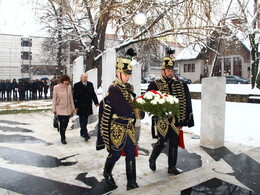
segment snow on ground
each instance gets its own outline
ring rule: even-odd
[[[227,141],[248,146],[260,147],[260,128],[259,124],[260,108],[260,104],[227,102],[226,101],[225,134],[225,141]],[[51,99],[45,100],[24,101],[4,102],[0,102],[0,111],[5,110],[33,109],[46,109],[51,108]],[[201,120],[201,100],[192,100],[193,111],[195,123],[195,126],[191,128],[184,128],[185,133],[191,133],[195,135],[200,135]],[[256,89],[252,90],[250,85],[238,85],[229,84],[227,87],[227,93],[242,94],[247,94],[260,95],[260,90]],[[201,84],[192,84],[188,85],[191,92],[192,91],[199,92],[201,88]],[[144,120],[140,121],[144,124],[149,124],[150,126],[151,120],[147,114]],[[102,97],[102,91],[99,89],[97,93],[100,101]],[[143,87],[147,87],[147,84],[144,84]]]
[[[0,102],[0,111],[9,110],[21,110],[26,109],[30,110],[43,109],[47,109],[51,108],[51,100],[49,99],[40,100],[22,101],[16,101]]]

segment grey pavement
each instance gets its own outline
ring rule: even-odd
[[[41,112],[22,114],[0,115],[0,194],[120,194],[215,194],[223,194],[230,192],[229,194],[260,194],[260,157],[259,148],[257,148],[225,142],[225,147],[213,150],[200,147],[200,139],[193,139],[194,135],[187,133],[184,134],[186,149],[179,148],[179,155],[177,166],[183,173],[177,176],[167,174],[167,147],[157,159],[157,170],[154,172],[149,169],[148,160],[153,144],[157,141],[151,138],[150,124],[141,122],[141,128],[137,130],[139,135],[138,139],[139,155],[136,159],[137,165],[137,181],[140,187],[134,190],[126,191],[125,157],[121,157],[115,166],[113,172],[114,178],[118,186],[118,189],[113,189],[104,182],[102,173],[105,160],[107,156],[106,150],[96,151],[95,147],[96,139],[96,134],[97,116],[91,116],[88,127],[91,138],[87,143],[80,135],[77,115],[71,118],[66,134],[68,144],[64,145],[60,143],[60,136],[56,129],[52,127],[52,120],[53,114],[49,111],[45,112]]]

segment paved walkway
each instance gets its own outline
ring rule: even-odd
[[[199,139],[192,139],[193,135],[185,133],[185,138],[186,150],[179,149],[179,155],[177,167],[184,172],[177,176],[171,176],[167,174],[167,152],[162,153],[157,160],[157,170],[154,172],[149,169],[148,163],[149,155],[155,142],[151,137],[150,128],[149,124],[142,124],[139,139],[139,155],[137,158],[137,181],[140,187],[130,191],[126,191],[126,178],[124,156],[118,161],[113,171],[114,177],[119,188],[113,190],[105,184],[102,174],[105,160],[107,153],[105,150],[95,151],[97,116],[92,116],[88,126],[91,138],[87,143],[79,135],[79,126],[77,117],[75,116],[71,119],[67,133],[67,145],[62,145],[57,130],[52,127],[52,112],[39,112],[36,113],[0,115],[0,194],[84,194],[107,194],[111,192],[114,194],[182,194],[191,194],[192,190],[200,191],[200,194],[207,194],[211,189],[220,190],[232,190],[237,192],[237,194],[249,194],[249,189],[256,194],[260,194],[260,161],[259,148],[249,147],[225,142],[225,147],[215,150],[200,147],[199,143]],[[207,181],[207,183],[201,186],[184,191],[183,190]]]

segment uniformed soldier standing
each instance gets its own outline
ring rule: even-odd
[[[137,153],[135,134],[134,128],[136,119],[142,119],[144,116],[144,112],[141,111],[132,107],[131,104],[134,94],[132,85],[128,83],[129,80],[132,73],[132,67],[131,60],[124,58],[117,58],[116,69],[116,78],[112,85],[108,88],[107,96],[100,102],[99,115],[99,125],[97,145],[98,150],[106,147],[109,153],[106,160],[103,174],[105,178],[107,184],[112,186],[117,187],[115,182],[112,176],[112,171],[115,164],[117,160],[121,157],[122,153],[126,156],[125,160],[126,166],[127,186],[127,190],[130,190],[139,187],[136,181],[136,166],[135,157]]]
[[[156,159],[160,154],[162,150],[166,145],[167,141],[169,145],[168,156],[168,173],[176,175],[181,173],[176,168],[178,149],[179,131],[182,126],[186,126],[190,127],[194,126],[194,122],[193,118],[191,100],[189,90],[187,84],[180,81],[175,81],[173,78],[174,74],[173,69],[174,69],[173,50],[170,50],[168,54],[170,54],[170,57],[165,57],[162,61],[162,78],[156,80],[151,82],[148,87],[147,91],[154,90],[171,95],[176,96],[179,100],[180,105],[179,108],[179,119],[174,116],[170,117],[159,117],[161,118],[152,117],[152,130],[153,138],[159,138],[155,145],[152,151],[151,155],[149,159],[149,165],[151,170],[156,171]]]

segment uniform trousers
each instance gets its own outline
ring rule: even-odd
[[[169,127],[168,131],[165,137],[164,137],[159,134],[159,138],[154,147],[150,158],[149,160],[150,162],[150,168],[154,171],[156,170],[155,163],[156,158],[159,156],[163,148],[166,146],[168,140],[169,145],[168,154],[168,173],[178,174],[178,172],[175,167],[177,162],[178,150],[178,136],[176,132],[170,127]]]
[[[123,142],[120,146],[119,148],[123,148],[120,150],[116,150],[110,149],[109,154],[107,158],[107,162],[112,163],[116,163],[114,162],[118,161],[122,154],[122,149],[124,149],[124,152],[126,156],[126,162],[129,162],[134,160],[136,155],[135,148],[133,141],[130,138],[128,134]]]
[[[155,145],[159,147],[157,148],[163,149],[166,145],[167,141],[169,141],[169,149],[176,148],[178,148],[178,136],[176,132],[170,127],[169,127],[168,131],[165,137],[164,137],[158,133],[159,137],[159,138],[157,142]]]

